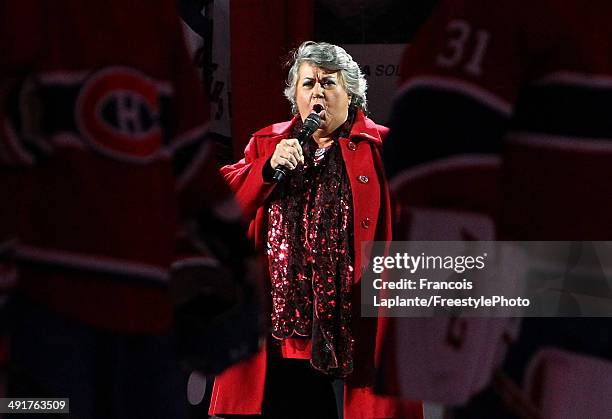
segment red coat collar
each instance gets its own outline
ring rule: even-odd
[[[382,137],[387,133],[388,128],[377,124],[373,121],[365,116],[362,111],[358,111],[353,126],[349,135],[349,139],[354,141],[362,139],[372,142],[378,145],[382,144]],[[286,134],[298,119],[300,115],[296,115],[289,121],[273,124],[257,131],[252,136],[276,136]]]

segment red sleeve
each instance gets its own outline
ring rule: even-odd
[[[209,108],[202,86],[188,52],[177,11],[173,8],[167,12],[174,37],[170,45],[169,66],[166,70],[170,75],[174,99],[170,109],[167,134],[170,149],[173,155],[180,214],[185,236],[183,242],[192,244],[199,243],[192,250],[206,248],[206,255],[199,255],[197,261],[207,263],[208,256],[218,258],[223,266],[232,270],[237,281],[245,274],[247,258],[253,255],[253,246],[247,238],[241,210],[229,186],[220,173],[216,158],[215,145],[208,134]],[[193,254],[178,255],[176,263],[181,264]]]
[[[226,210],[231,204],[233,197],[230,189],[220,174],[214,145],[208,136],[209,106],[187,50],[179,18],[175,10],[171,10],[175,15],[173,21],[173,32],[175,39],[173,47],[174,55],[171,65],[172,82],[174,91],[174,99],[173,119],[170,123],[170,146],[175,156],[175,169],[181,212],[186,216],[207,208],[212,209],[220,215],[229,216]],[[234,211],[230,218],[238,216],[238,212]]]
[[[275,147],[271,147],[267,150],[260,150],[262,140],[257,137],[252,137],[244,151],[244,158],[234,164],[225,166],[220,170],[224,177],[236,195],[237,199],[243,210],[245,217],[250,220],[254,218],[257,208],[261,207],[274,188],[276,184],[265,182],[263,176],[264,165],[267,164],[274,151]]]
[[[35,71],[36,62],[43,52],[45,26],[44,21],[44,6],[34,0],[13,1],[5,0],[0,0],[0,165],[14,166],[31,165],[34,160],[33,155],[17,136],[13,127],[8,118],[9,108],[9,96],[11,89],[18,85],[21,80]]]

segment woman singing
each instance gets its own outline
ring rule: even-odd
[[[255,132],[245,150],[244,158],[235,164],[223,167],[221,171],[234,190],[250,222],[250,233],[257,246],[265,248],[268,258],[271,299],[271,334],[265,349],[252,359],[230,368],[216,379],[209,413],[226,417],[237,415],[261,415],[265,418],[338,418],[341,411],[346,419],[367,418],[421,418],[422,411],[420,403],[401,404],[390,398],[375,396],[372,391],[376,349],[377,319],[360,317],[360,301],[361,241],[390,240],[390,212],[389,195],[383,172],[380,151],[383,137],[387,130],[366,117],[366,81],[358,65],[343,48],[326,43],[305,42],[295,51],[288,75],[285,94],[295,115],[291,121],[274,124]],[[320,125],[302,145],[297,138],[305,120],[312,112],[318,116]],[[275,169],[282,169],[287,175],[281,182],[274,182]]]

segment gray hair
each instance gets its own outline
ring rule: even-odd
[[[299,113],[296,102],[296,88],[298,80],[298,71],[301,64],[306,62],[326,70],[333,71],[340,71],[340,79],[346,91],[351,97],[351,106],[367,111],[367,101],[366,97],[367,83],[365,78],[359,66],[347,52],[342,48],[338,46],[323,42],[306,41],[300,45],[294,53],[291,61],[285,88],[283,92],[291,104],[291,111],[295,114]]]

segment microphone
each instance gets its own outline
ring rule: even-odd
[[[320,127],[321,123],[321,118],[317,114],[313,112],[304,120],[303,125],[296,137],[300,145],[303,146],[304,142]],[[287,168],[280,165],[276,167],[273,177],[273,182],[279,183],[283,181],[287,175]]]

